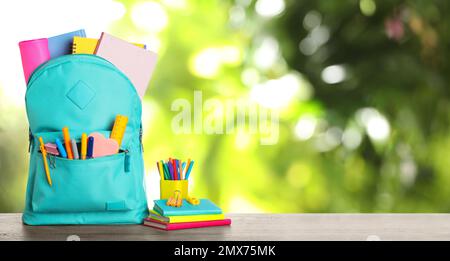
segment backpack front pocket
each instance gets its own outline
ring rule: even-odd
[[[73,212],[93,212],[116,211],[125,211],[133,209],[137,204],[136,185],[135,178],[130,171],[129,166],[130,154],[123,152],[114,155],[84,160],[70,160],[64,158],[49,156],[50,173],[52,181],[52,187],[47,181],[43,165],[42,154],[38,153],[34,154],[37,163],[32,200],[32,205],[33,211],[44,213]]]

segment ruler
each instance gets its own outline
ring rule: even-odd
[[[110,137],[118,142],[120,149],[121,144],[125,131],[128,120],[128,117],[126,116],[121,115],[117,115],[114,123],[112,131],[110,135]]]

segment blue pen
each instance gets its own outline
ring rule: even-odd
[[[190,174],[192,168],[194,164],[194,160],[193,159],[188,167],[186,174],[185,180],[187,180]]]
[[[93,156],[93,151],[94,141],[94,137],[88,137],[87,148],[86,158],[92,158]]]
[[[59,152],[61,156],[61,157],[66,158],[67,158],[67,154],[65,149],[60,139],[58,138],[56,138],[55,141],[56,144]]]

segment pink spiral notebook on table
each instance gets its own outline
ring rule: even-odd
[[[157,54],[154,52],[140,48],[126,41],[103,32],[96,47],[95,54],[109,61],[119,69],[128,77],[135,87],[141,99],[143,98],[151,78],[157,59]]]
[[[177,230],[186,229],[199,228],[206,227],[219,226],[223,226],[230,225],[231,223],[231,219],[216,220],[210,221],[189,222],[177,223],[167,223],[152,219],[148,218],[145,218],[143,225],[164,230]]]

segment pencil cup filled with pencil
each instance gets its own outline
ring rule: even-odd
[[[195,161],[189,159],[188,161],[184,162],[181,160],[169,158],[168,162],[163,160],[157,162],[157,167],[161,178],[160,185],[160,199],[174,199],[176,202],[178,197],[179,200],[187,199],[189,194],[188,189],[188,179]]]

